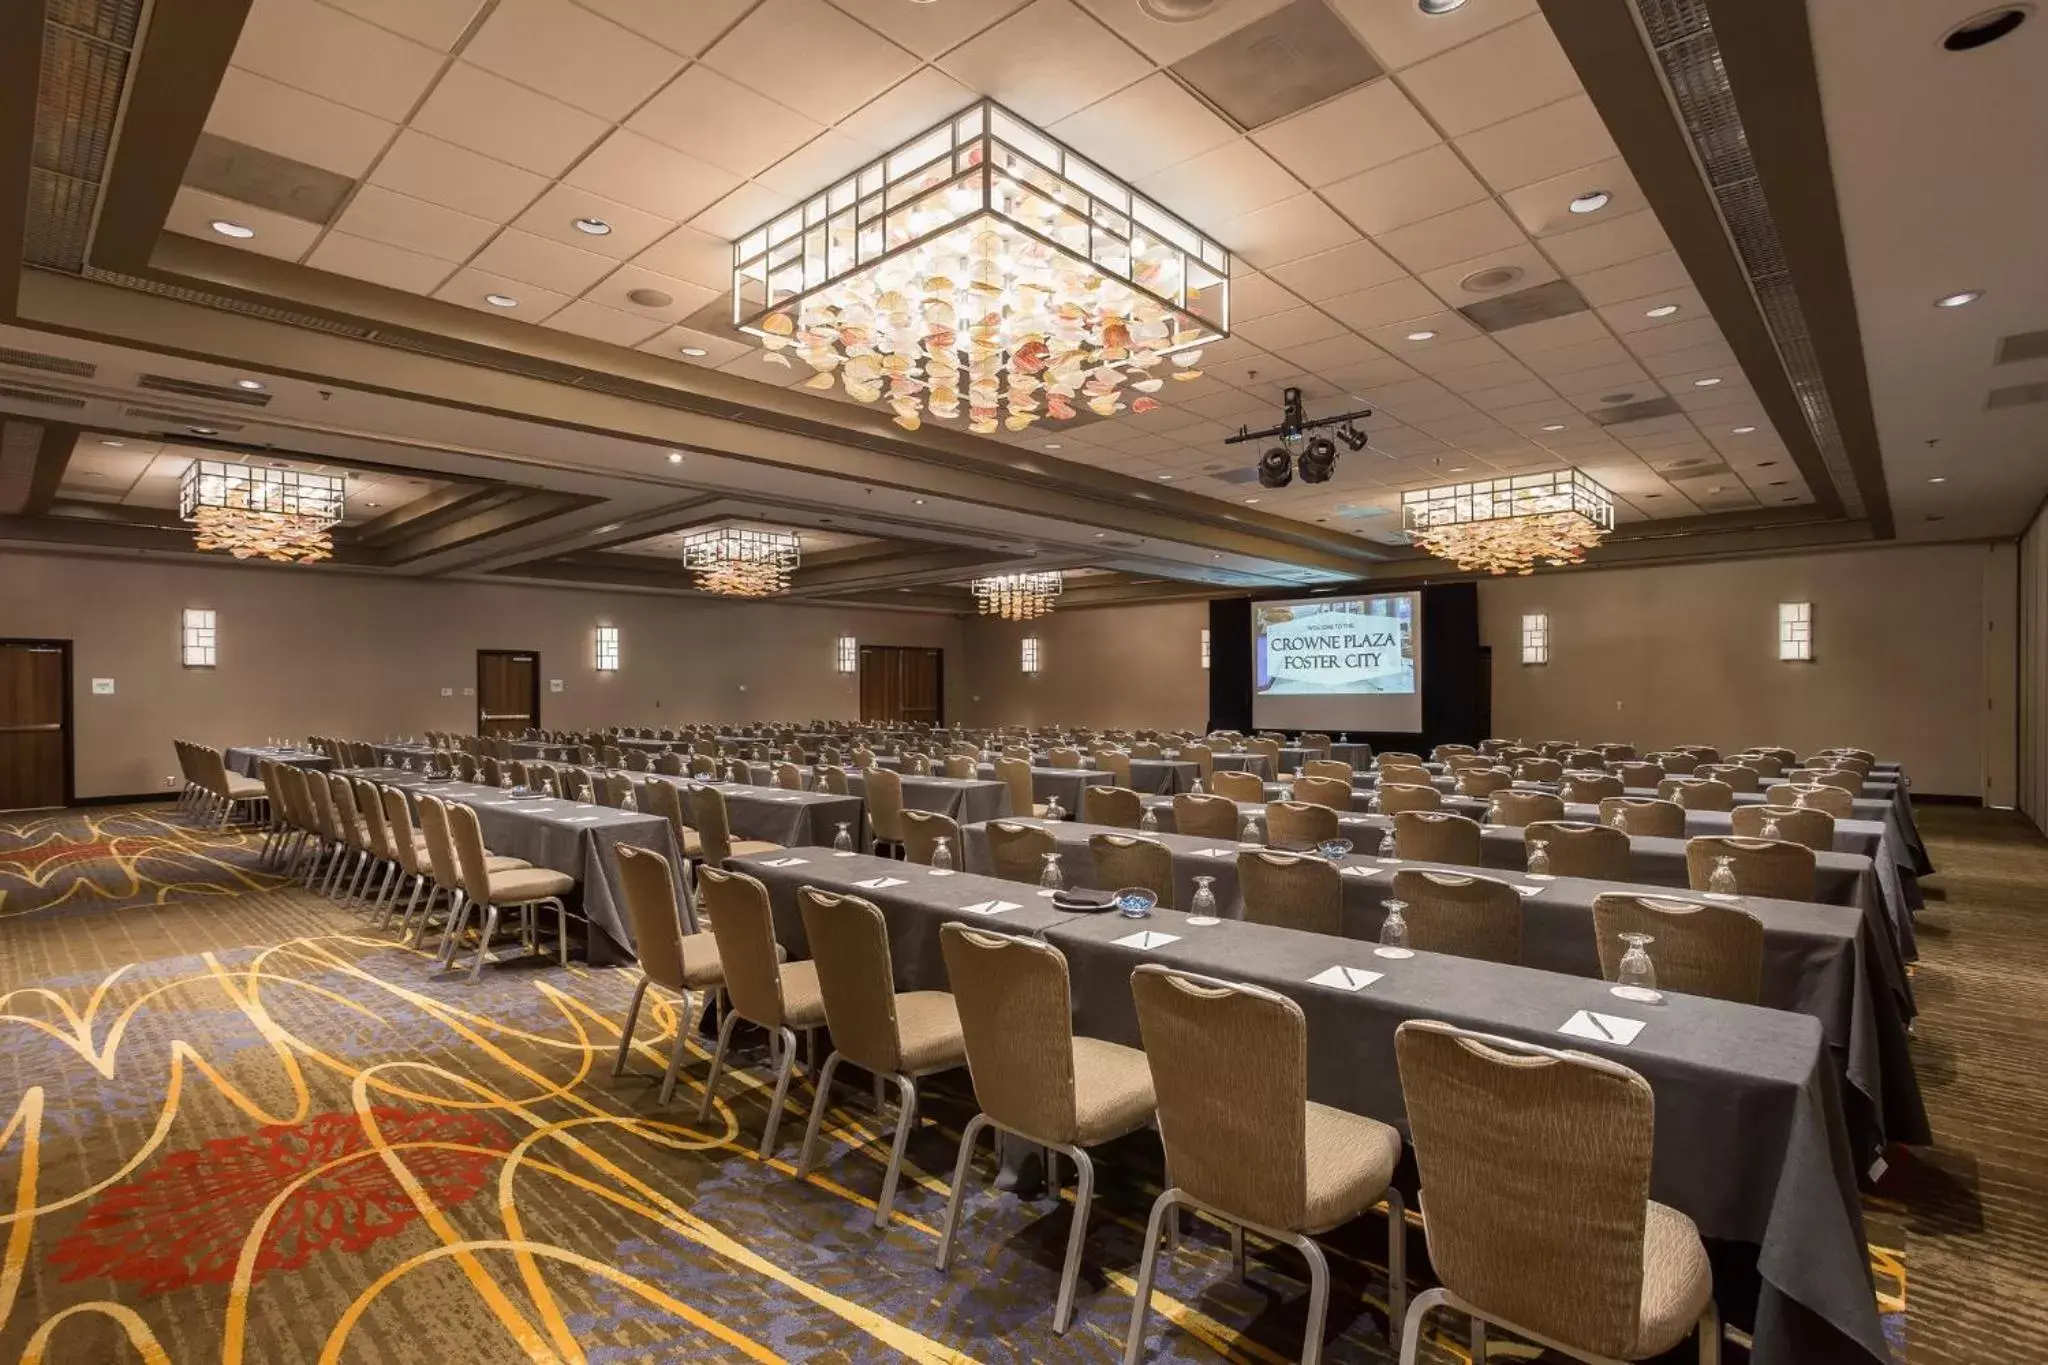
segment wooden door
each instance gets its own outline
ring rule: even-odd
[[[69,802],[70,794],[69,641],[0,641],[0,812],[63,807]]]
[[[861,721],[943,724],[943,655],[941,650],[910,647],[864,646],[860,650]]]
[[[537,652],[479,650],[477,676],[478,719],[476,732],[481,736],[517,736],[540,723],[540,666]]]

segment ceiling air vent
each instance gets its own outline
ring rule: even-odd
[[[2006,336],[1999,341],[1994,363],[1998,365],[2048,358],[2048,329]]]
[[[1993,390],[1987,395],[1986,409],[1996,409],[2015,407],[2048,402],[2048,381],[2006,387]]]
[[[7,385],[0,385],[0,401],[16,401],[75,409],[83,409],[86,405],[86,400],[68,395]]]
[[[259,408],[268,406],[272,396],[266,392],[247,391],[234,386],[219,385],[161,375],[145,374],[139,378],[137,387],[141,389]]]
[[[1674,399],[1667,395],[1591,411],[1588,415],[1600,426],[1611,426],[1631,422],[1678,415],[1680,410]]]
[[[0,364],[49,372],[77,378],[90,379],[96,377],[97,367],[94,363],[14,348],[0,347]]]
[[[1175,75],[1243,128],[1255,130],[1383,75],[1383,71],[1347,26],[1320,0],[1296,0],[1183,59],[1170,68]]]
[[[241,424],[200,413],[184,413],[162,409],[136,406],[125,409],[125,415],[139,420],[168,423],[179,427],[204,426],[211,427],[220,432],[230,432],[243,430]]]
[[[1482,331],[1493,333],[1528,324],[1586,311],[1588,305],[1577,289],[1567,280],[1560,279],[1462,306],[1457,310]]]

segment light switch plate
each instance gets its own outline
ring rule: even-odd
[[[92,693],[96,695],[115,695],[116,687],[115,680],[111,678],[94,678],[91,683]]]
[[[560,679],[551,679],[549,685],[551,693],[561,693],[564,689],[564,681]]]
[[[443,687],[439,689],[440,695],[445,698],[454,696],[454,689],[451,687]]]

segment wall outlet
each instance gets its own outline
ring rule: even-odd
[[[439,691],[440,696],[444,698],[449,698],[454,696],[454,689],[451,687],[441,687]]]
[[[178,785],[178,778],[174,775],[167,775],[164,780],[164,784],[167,789],[175,789]]]
[[[93,678],[91,682],[91,690],[94,695],[113,695],[116,690],[115,680],[111,678]]]
[[[549,685],[549,689],[551,693],[562,693],[564,690],[564,681],[560,679],[551,679]]]
[[[467,697],[475,695],[475,691],[474,687],[466,686],[462,688],[462,695]]]

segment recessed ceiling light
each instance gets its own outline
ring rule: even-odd
[[[1732,429],[1732,434],[1743,435],[1752,433],[1756,431],[1756,427],[1752,426],[1740,426]]]
[[[1724,382],[1718,377],[1708,377],[1693,381],[1694,386],[1703,388],[1716,386]]]
[[[593,534],[604,534],[615,531],[621,528],[622,523],[612,523],[596,527]]]
[[[606,221],[592,217],[580,217],[573,220],[573,226],[579,231],[588,235],[599,236],[609,235],[613,230],[611,225]]]
[[[1931,484],[1940,484],[1946,482],[1946,476],[1933,476],[1928,478],[1927,482]]]
[[[190,433],[203,436],[213,436],[219,434],[218,429],[204,426],[191,426],[187,428]]]
[[[1450,467],[1447,472],[1454,473],[1466,472],[1468,467],[1462,466],[1456,466],[1454,467]]]
[[[1705,490],[1708,495],[1717,495],[1724,491],[1723,487],[1719,486],[1710,486]]]
[[[2017,29],[2028,17],[2029,5],[2013,5],[1996,8],[1969,18],[1951,28],[1943,37],[1942,47],[1951,52],[1969,51],[1998,41]]]
[[[672,464],[680,464],[684,459],[684,454],[679,451],[670,451],[668,454],[668,461]]]
[[[1561,423],[1544,425],[1541,431],[1548,432],[1557,432],[1565,429],[1565,425]]]
[[[102,439],[97,443],[103,447],[116,448],[122,448],[126,445],[123,441],[108,439]]]
[[[1157,479],[1163,481],[1168,481],[1172,479],[1173,475],[1169,473],[1161,473],[1156,476]]]
[[[1983,296],[1983,290],[1966,290],[1944,296],[1936,300],[1936,307],[1949,308],[1961,307],[1976,301]]]
[[[1466,0],[1418,0],[1418,6],[1422,13],[1433,16],[1447,14],[1461,8]]]
[[[1570,201],[1568,210],[1575,214],[1588,214],[1596,212],[1605,207],[1611,200],[1611,195],[1606,190],[1593,190],[1581,194]]]
[[[256,234],[255,229],[234,221],[222,219],[215,219],[210,224],[211,229],[220,235],[239,240],[253,238]]]
[[[693,346],[679,347],[679,353],[685,357],[696,358],[705,357],[708,353],[705,348]]]
[[[1107,532],[1097,532],[1094,538],[1102,539],[1107,538]]]
[[[1046,442],[1043,446],[1044,449],[1050,451],[1056,451],[1062,448],[1061,443],[1057,442]]]
[[[1256,497],[1244,498],[1245,504],[1252,505],[1259,503],[1260,499]]]
[[[913,498],[913,505],[925,505],[926,499],[919,497],[921,498]]]
[[[1214,559],[1219,559],[1222,557],[1220,553],[1212,553],[1211,558]]]
[[[491,306],[501,308],[512,308],[518,306],[519,300],[513,296],[497,293],[490,293],[485,296],[485,301]]]
[[[266,387],[263,382],[249,378],[244,378],[236,381],[236,387],[248,391],[261,391]]]
[[[1424,342],[1435,338],[1436,332],[1428,330],[1407,333],[1407,340],[1415,342]]]
[[[1645,311],[1645,316],[1653,319],[1667,317],[1672,315],[1679,311],[1679,305],[1673,304],[1663,304]]]
[[[376,509],[382,506],[377,502],[366,502],[362,504],[366,509]]]

